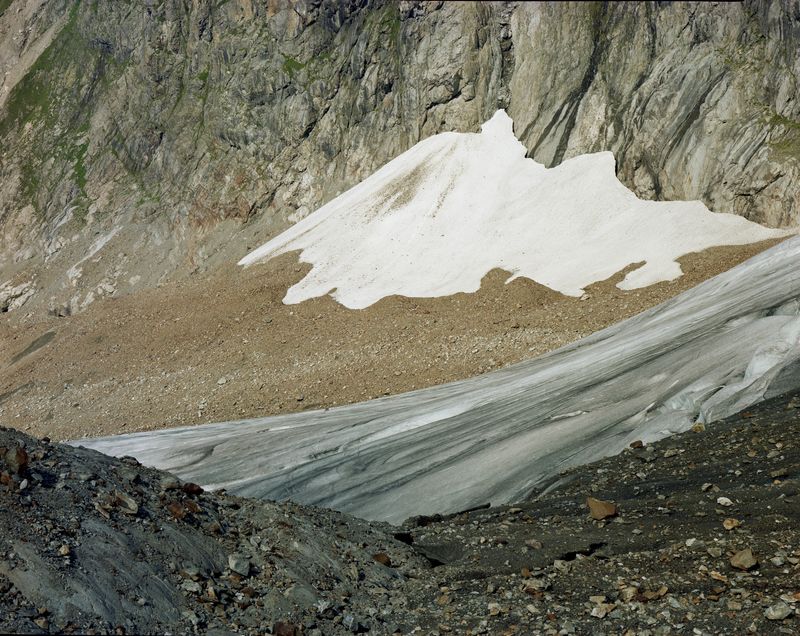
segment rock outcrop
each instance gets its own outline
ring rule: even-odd
[[[579,153],[612,150],[620,179],[642,197],[701,200],[715,211],[730,211],[773,226],[794,225],[800,218],[800,195],[792,185],[800,174],[800,106],[795,99],[800,79],[800,4],[796,1],[731,4],[575,4],[348,1],[258,2],[247,0],[145,3],[54,0],[0,0],[0,283],[36,289],[23,305],[28,310],[78,311],[97,297],[124,293],[235,260],[426,136],[446,130],[473,131],[499,107],[506,107],[530,156],[550,166]]]

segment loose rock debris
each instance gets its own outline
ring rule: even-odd
[[[411,518],[401,527],[359,520],[336,512],[291,504],[248,500],[212,491],[140,465],[132,458],[117,459],[32,438],[8,428],[0,432],[0,631],[79,633],[210,632],[293,635],[380,634],[794,634],[800,630],[800,413],[793,406],[800,396],[789,395],[749,409],[748,413],[649,445],[637,444],[618,456],[567,471],[559,483],[515,506],[485,507],[454,515]]]

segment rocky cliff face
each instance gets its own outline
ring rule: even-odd
[[[701,199],[714,210],[734,212],[771,225],[786,226],[800,221],[800,195],[793,185],[800,174],[800,108],[795,97],[800,81],[800,3],[692,4],[445,3],[441,2],[193,0],[181,1],[0,0],[0,309],[77,311],[99,296],[123,293],[229,262],[358,181],[424,137],[445,130],[473,131],[499,107],[507,108],[531,156],[551,166],[582,152],[613,150],[620,179],[643,197]]]

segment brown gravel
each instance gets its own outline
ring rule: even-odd
[[[354,402],[468,377],[547,352],[659,303],[777,243],[772,241],[749,246],[717,248],[681,259],[685,274],[677,280],[625,293],[614,286],[624,273],[590,287],[586,301],[564,296],[524,278],[505,285],[508,274],[496,269],[488,273],[479,292],[434,299],[389,297],[364,310],[349,310],[326,297],[287,307],[280,302],[286,290],[308,270],[293,253],[247,270],[231,265],[212,274],[123,297],[98,301],[83,313],[67,318],[42,317],[26,322],[11,313],[0,318],[0,423],[38,435],[67,439],[290,412]]]

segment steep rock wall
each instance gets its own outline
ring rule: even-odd
[[[99,296],[123,293],[232,261],[359,180],[424,137],[445,130],[473,131],[499,107],[507,107],[531,156],[550,165],[583,152],[608,149],[616,153],[619,177],[642,197],[701,199],[714,210],[735,212],[772,225],[797,224],[800,208],[796,183],[800,153],[800,110],[797,104],[800,3],[775,1],[740,5],[390,2],[382,0],[268,1],[0,0],[0,33],[16,35],[0,47],[0,66],[5,88],[0,117],[0,307],[77,311]]]

